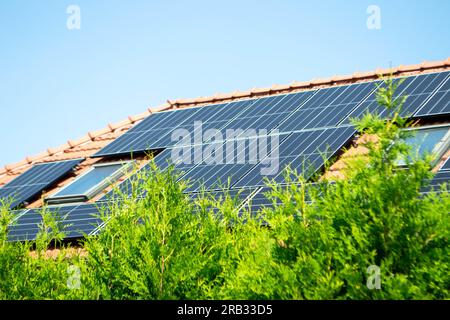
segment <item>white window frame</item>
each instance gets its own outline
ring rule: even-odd
[[[112,162],[95,164],[87,171],[78,177],[67,185],[60,189],[52,195],[46,198],[44,201],[50,205],[55,205],[85,202],[91,199],[107,188],[109,186],[114,183],[122,176],[123,176],[130,167],[135,161],[115,161],[117,162]],[[62,192],[67,188],[76,183],[97,168],[102,167],[117,165],[122,165],[122,167],[115,172],[115,173],[101,181],[92,187],[82,194],[78,194],[58,196],[58,194]]]
[[[431,165],[435,165],[439,160],[442,155],[447,151],[450,146],[450,123],[444,123],[446,124],[430,125],[418,127],[413,127],[405,129],[403,130],[408,131],[413,131],[418,132],[424,130],[441,128],[445,127],[448,129],[446,134],[441,139],[433,148],[434,149],[430,152],[434,157]],[[399,166],[406,166],[406,165],[403,159],[399,161]]]

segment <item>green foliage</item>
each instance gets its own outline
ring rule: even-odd
[[[386,121],[369,114],[354,122],[361,134],[373,137],[364,144],[369,154],[349,161],[344,171],[346,178],[331,183],[324,181],[311,185],[294,172],[286,172],[286,179],[293,184],[284,187],[268,181],[271,191],[266,195],[275,205],[256,213],[227,194],[218,199],[205,192],[194,200],[184,193],[188,183],[178,180],[179,174],[172,167],[161,173],[154,165],[150,171],[140,173],[134,181],[131,198],[118,192],[119,201],[113,202],[102,213],[106,226],[103,231],[80,244],[84,254],[72,253],[68,256],[70,248],[61,242],[64,235],[59,219],[42,209],[43,221],[37,242],[20,244],[7,242],[7,227],[13,220],[6,203],[0,211],[0,299],[448,299],[450,284],[449,226],[450,198],[445,186],[438,192],[421,195],[420,190],[432,176],[429,158],[410,158],[410,149],[403,140],[412,134],[403,129],[411,124],[398,115],[406,98],[395,98],[396,85],[388,79],[385,87],[379,89],[377,99],[390,112],[391,120]],[[366,285],[373,279],[370,270],[374,265],[380,269],[380,289]],[[56,257],[48,258],[44,251],[54,243],[63,248]],[[79,286],[69,286],[71,271],[73,266],[80,271]],[[398,158],[404,158],[407,166],[398,168]]]

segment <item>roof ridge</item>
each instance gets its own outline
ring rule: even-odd
[[[36,163],[48,157],[65,152],[65,151],[95,140],[97,138],[116,131],[126,126],[142,120],[149,115],[153,113],[167,110],[220,102],[229,102],[237,99],[248,98],[304,89],[310,89],[321,86],[339,84],[348,81],[355,81],[369,79],[388,74],[399,75],[411,72],[443,68],[450,67],[450,56],[447,59],[438,61],[425,61],[419,64],[411,65],[401,65],[391,68],[378,68],[373,71],[365,72],[356,72],[350,75],[333,76],[328,78],[314,79],[302,82],[294,81],[290,84],[284,85],[275,84],[267,88],[255,88],[245,91],[236,91],[229,93],[217,93],[208,97],[200,97],[189,99],[185,99],[167,100],[167,102],[155,108],[149,108],[144,112],[133,116],[129,116],[124,120],[114,124],[109,123],[105,128],[95,131],[89,132],[81,138],[74,140],[68,140],[67,143],[55,148],[50,148],[43,152],[34,156],[28,156],[23,160],[19,162],[6,165],[0,169],[0,176],[24,166]]]
[[[303,89],[311,89],[319,86],[340,84],[349,81],[368,80],[366,79],[377,78],[381,75],[391,74],[397,76],[403,74],[418,71],[422,71],[450,67],[450,56],[446,59],[437,61],[423,61],[422,63],[411,65],[400,65],[396,67],[386,68],[378,68],[372,71],[364,72],[355,72],[350,75],[337,75],[326,78],[319,78],[301,82],[294,81],[290,84],[284,85],[275,84],[270,87],[260,88],[255,88],[245,91],[236,91],[229,93],[217,93],[208,97],[200,97],[188,99],[177,99],[170,102],[170,103],[179,107],[222,102],[227,102],[235,99],[244,98],[249,98],[262,95],[265,95]]]

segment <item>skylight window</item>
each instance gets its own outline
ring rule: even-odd
[[[49,204],[58,204],[78,202],[85,202],[97,195],[111,184],[118,180],[121,176],[125,174],[126,169],[130,167],[131,162],[119,163],[115,163],[101,164],[95,165],[86,173],[78,178],[55,194],[45,200]]]
[[[415,128],[410,130],[414,131],[414,136],[406,139],[406,143],[411,146],[410,158],[421,158],[428,154],[428,155],[432,155],[434,160],[438,160],[442,155],[450,146],[450,125],[442,125],[440,126],[435,126],[425,127],[417,129]],[[398,162],[400,165],[404,165],[405,161],[402,160]]]

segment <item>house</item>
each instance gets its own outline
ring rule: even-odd
[[[9,203],[17,218],[10,230],[10,239],[19,241],[35,239],[41,219],[39,210],[45,202],[49,209],[67,217],[67,239],[75,239],[101,231],[104,222],[95,216],[99,207],[112,197],[112,182],[123,190],[129,189],[130,168],[136,166],[144,171],[151,157],[162,168],[177,155],[177,167],[185,172],[185,177],[195,182],[187,191],[194,197],[202,185],[212,192],[219,192],[218,181],[228,182],[231,192],[244,191],[238,194],[243,202],[252,198],[261,200],[265,175],[283,184],[282,168],[289,163],[306,175],[322,171],[324,159],[338,158],[326,173],[325,177],[338,177],[346,159],[365,150],[357,145],[360,138],[348,119],[362,115],[367,111],[379,113],[383,117],[389,116],[375,101],[375,83],[380,83],[379,75],[389,75],[405,81],[399,86],[398,94],[409,96],[403,114],[416,120],[418,126],[415,144],[420,144],[420,151],[434,151],[437,155],[435,185],[447,181],[450,174],[450,161],[446,162],[450,155],[450,58],[443,61],[431,62],[355,74],[255,89],[192,99],[168,100],[165,104],[128,118],[118,124],[110,124],[102,130],[90,132],[80,139],[72,140],[57,148],[50,148],[38,155],[27,157],[23,161],[0,168],[0,200],[15,200]],[[263,170],[274,171],[264,175]],[[208,135],[210,140],[202,140]]]

